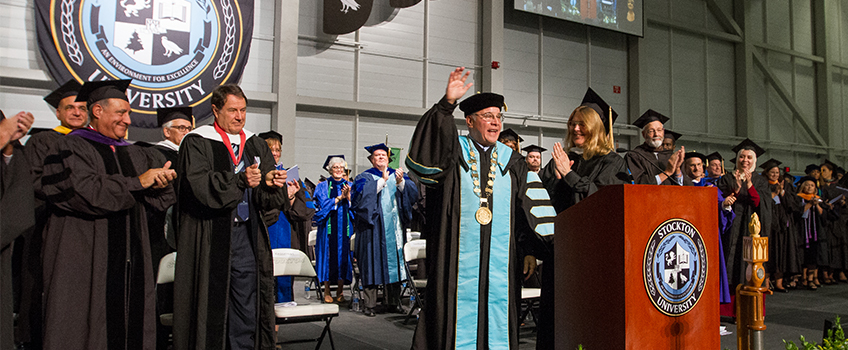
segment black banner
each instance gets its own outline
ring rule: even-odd
[[[338,35],[350,33],[355,31],[364,25],[369,18],[373,4],[373,0],[324,0],[323,17],[323,30],[325,34]]]
[[[157,126],[156,109],[181,106],[193,106],[196,119],[201,122],[211,116],[211,105],[206,101],[217,86],[239,81],[248,57],[253,28],[253,0],[108,0],[96,2],[76,0],[35,0],[39,49],[52,77],[60,83],[73,79],[82,82],[99,80],[134,79],[127,92],[132,110],[132,126],[152,128]]]

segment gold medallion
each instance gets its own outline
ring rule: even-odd
[[[481,207],[476,211],[475,216],[476,220],[482,225],[487,225],[491,222],[492,218],[492,213],[488,208],[484,207]]]

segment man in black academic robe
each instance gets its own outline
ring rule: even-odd
[[[194,119],[191,107],[157,108],[157,118],[158,124],[162,129],[164,140],[151,146],[151,149],[159,151],[175,168],[178,160],[179,145],[185,135],[193,129]],[[159,264],[162,258],[168,254],[175,251],[176,243],[174,236],[174,224],[172,219],[173,205],[161,211],[149,206],[147,210],[149,235],[154,275],[158,276]],[[160,315],[173,312],[173,284],[169,283],[157,286],[157,349],[167,349],[169,342],[170,333],[161,322]]]
[[[632,124],[642,129],[642,136],[646,141],[627,153],[624,157],[633,180],[634,184],[678,185],[691,186],[691,181],[686,181],[681,169],[684,159],[684,149],[682,148],[676,152],[672,150],[664,150],[662,145],[664,138],[664,130],[663,125],[669,118],[655,111],[649,109]]]
[[[459,136],[452,114],[457,102],[471,86],[464,83],[469,73],[463,74],[464,68],[457,68],[450,76],[445,96],[422,117],[414,132],[406,165],[428,187],[427,224],[421,238],[427,239],[427,257],[428,281],[425,304],[420,316],[413,342],[414,349],[502,349],[518,347],[518,312],[521,272],[531,274],[536,258],[517,256],[519,246],[543,259],[551,256],[545,240],[552,239],[555,213],[549,202],[549,198],[536,173],[530,172],[519,154],[497,140],[502,121],[503,96],[486,92],[468,98],[459,105],[465,113],[470,136]]]
[[[264,140],[244,129],[247,99],[241,89],[234,85],[222,85],[213,92],[211,100],[215,122],[213,126],[201,126],[190,133],[182,140],[177,170],[181,177],[177,187],[179,198],[176,210],[178,222],[174,312],[174,348],[178,350],[271,349],[275,347],[274,281],[272,255],[266,226],[262,219],[265,211],[286,206],[285,171],[277,171],[269,148]]]
[[[33,229],[18,239],[19,246],[15,247],[21,251],[17,257],[20,268],[20,302],[16,332],[16,341],[32,349],[41,349],[42,287],[42,271],[41,262],[42,234],[47,218],[46,206],[43,198],[35,197],[35,212],[36,224]],[[54,108],[56,117],[61,124],[54,128],[38,132],[32,130],[26,144],[26,156],[33,171],[32,180],[40,183],[41,179],[40,169],[44,159],[48,154],[50,148],[57,143],[60,138],[72,131],[86,126],[88,122],[86,101],[77,102],[76,97],[81,86],[77,81],[72,79],[44,97],[44,101]]]
[[[171,182],[176,176],[160,153],[129,144],[123,138],[130,123],[130,106],[125,92],[130,80],[86,82],[77,97],[77,101],[87,101],[91,127],[78,129],[61,138],[43,162],[41,182],[35,184],[36,192],[45,197],[49,207],[49,216],[44,230],[43,255],[44,349],[155,349],[155,318],[154,281],[152,271],[144,202],[160,209],[171,205],[175,198]]]
[[[29,230],[34,224],[33,209],[34,205],[29,166],[23,153],[24,149],[17,140],[26,134],[33,121],[32,115],[23,112],[11,118],[6,119],[0,110],[0,148],[3,154],[0,164],[0,349],[13,349],[15,345],[13,338],[13,297],[12,254],[16,239]]]

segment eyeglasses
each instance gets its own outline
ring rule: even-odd
[[[499,114],[495,115],[491,113],[485,113],[483,114],[477,114],[475,115],[479,117],[486,121],[493,121],[496,117],[498,121],[502,122],[505,116],[501,113],[497,113]]]
[[[190,126],[171,126],[170,128],[178,130],[182,132],[188,132],[194,129]]]
[[[336,170],[343,170],[346,168],[343,166],[334,166],[332,167],[331,168],[331,169]]]

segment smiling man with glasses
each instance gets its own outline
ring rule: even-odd
[[[420,234],[427,239],[427,271],[428,281],[425,304],[422,309],[413,342],[413,349],[518,349],[518,319],[521,279],[532,275],[537,257],[544,259],[551,256],[548,243],[553,239],[553,220],[556,214],[550,204],[548,194],[537,174],[528,170],[527,164],[519,153],[498,140],[502,127],[501,112],[505,107],[503,95],[489,92],[477,93],[459,102],[470,87],[469,74],[464,68],[457,68],[450,74],[444,97],[422,116],[413,135],[406,163],[410,170],[427,188],[427,224]],[[453,114],[456,106],[464,113],[467,135],[459,135]]]

